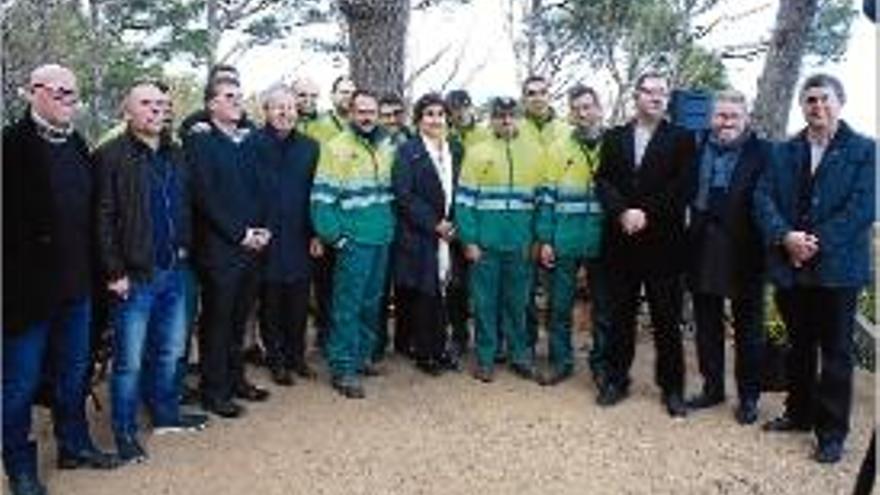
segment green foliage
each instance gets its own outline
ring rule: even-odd
[[[860,11],[855,9],[851,0],[820,0],[819,9],[808,33],[806,44],[806,54],[817,59],[818,64],[840,61],[845,53],[850,34],[852,22]]]

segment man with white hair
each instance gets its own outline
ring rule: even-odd
[[[294,385],[293,372],[304,378],[314,377],[315,373],[305,362],[305,336],[308,312],[308,295],[311,272],[310,255],[317,256],[323,254],[323,248],[313,233],[309,213],[309,196],[319,154],[319,144],[296,129],[297,115],[296,101],[293,92],[285,86],[275,86],[267,91],[262,100],[266,125],[256,132],[252,141],[255,151],[261,187],[260,195],[266,205],[266,227],[275,234],[272,242],[267,246],[263,264],[260,298],[260,329],[266,352],[266,360],[275,383],[284,386]]]
[[[3,333],[3,465],[13,495],[39,495],[47,493],[37,475],[37,445],[31,438],[31,409],[48,359],[53,371],[53,416],[58,453],[58,467],[64,469],[84,467],[108,469],[118,465],[116,457],[97,450],[90,435],[85,409],[90,367],[92,243],[92,193],[91,166],[86,143],[71,125],[79,104],[78,82],[70,69],[55,64],[40,66],[31,73],[26,92],[29,108],[19,121],[3,130]]]

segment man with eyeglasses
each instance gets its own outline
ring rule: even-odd
[[[265,226],[265,203],[260,192],[254,151],[248,140],[251,131],[238,126],[242,113],[242,94],[238,81],[230,78],[217,78],[207,86],[204,98],[210,117],[210,130],[190,134],[186,146],[192,176],[196,221],[201,235],[196,246],[196,261],[201,267],[204,302],[203,318],[200,328],[201,399],[204,409],[222,417],[233,418],[241,416],[246,410],[234,398],[252,401],[265,401],[270,393],[246,380],[242,351],[246,322],[255,299],[259,284],[258,267],[259,257],[271,240],[272,234]]]
[[[791,349],[786,359],[787,397],[783,414],[764,425],[765,430],[775,432],[814,432],[817,442],[813,458],[820,463],[837,463],[841,458],[849,428],[853,383],[853,329],[860,290],[871,283],[871,224],[876,221],[875,200],[876,142],[856,132],[840,116],[846,97],[841,81],[831,75],[815,74],[804,80],[799,93],[799,101],[807,125],[801,132],[781,145],[774,159],[759,181],[754,197],[756,217],[768,256],[768,276],[776,288],[776,302],[788,332]]]
[[[690,134],[665,119],[669,93],[668,77],[649,71],[638,78],[634,87],[635,117],[630,122],[607,131],[603,139],[597,185],[599,198],[607,217],[603,247],[608,267],[612,321],[612,329],[610,333],[607,378],[600,386],[597,403],[602,406],[613,406],[628,397],[630,382],[629,373],[635,354],[636,318],[643,287],[647,296],[654,336],[657,363],[655,380],[662,390],[662,401],[669,415],[676,418],[684,417],[687,411],[682,395],[684,391],[684,357],[680,324],[682,299],[681,276],[683,272],[685,203],[681,189],[687,167],[692,163],[694,144]]]
[[[77,81],[72,71],[59,65],[42,65],[30,74],[26,95],[29,105],[26,115],[3,131],[3,332],[3,462],[11,493],[15,495],[39,495],[48,493],[37,476],[37,444],[31,440],[31,412],[44,368],[53,370],[53,418],[58,454],[57,465],[62,469],[85,467],[108,469],[118,465],[117,458],[96,449],[90,434],[85,407],[90,367],[93,211],[91,165],[86,143],[71,125],[79,105]]]
[[[205,132],[210,130],[210,122],[211,118],[209,110],[206,107],[193,112],[183,119],[178,130],[178,136],[182,142],[192,133]],[[218,64],[211,67],[208,74],[206,89],[215,79],[232,79],[240,82],[240,75],[238,69],[233,66],[225,64]],[[246,112],[242,111],[236,125],[243,129],[253,130],[256,126],[247,116]]]
[[[97,235],[102,277],[111,296],[111,316],[113,333],[113,367],[110,387],[113,429],[119,455],[122,462],[135,463],[144,461],[147,456],[137,437],[137,417],[142,393],[147,400],[155,434],[202,430],[208,422],[205,415],[181,414],[179,406],[178,368],[186,347],[185,268],[188,262],[191,235],[190,224],[189,189],[182,150],[172,142],[166,132],[167,96],[155,83],[136,83],[129,91],[123,104],[126,132],[97,148],[95,155],[98,183]]]
[[[527,380],[535,379],[534,356],[528,346],[525,317],[532,276],[532,244],[534,240],[533,222],[538,189],[543,179],[543,152],[518,129],[516,100],[504,97],[493,99],[491,106],[491,123],[494,136],[466,151],[463,161],[459,188],[456,198],[456,212],[461,240],[465,247],[465,256],[470,263],[470,287],[475,315],[477,367],[473,377],[483,382],[493,382],[495,358],[499,345],[499,334],[503,331],[509,350],[511,371]]]

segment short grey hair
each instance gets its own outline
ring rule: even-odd
[[[741,106],[747,109],[748,105],[748,100],[743,92],[730,88],[726,89],[720,90],[714,94],[714,101],[716,104],[722,102],[736,104]]]
[[[295,97],[294,91],[289,86],[279,83],[271,86],[262,92],[260,100],[263,108],[266,109],[271,101],[279,95],[286,95],[291,97]]]
[[[823,73],[817,73],[806,78],[801,87],[799,93],[799,100],[802,101],[806,92],[810,89],[815,88],[828,88],[832,90],[842,105],[846,102],[846,95],[841,81],[837,78],[829,74]]]

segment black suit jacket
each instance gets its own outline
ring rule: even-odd
[[[439,290],[438,269],[438,237],[434,228],[445,216],[446,201],[441,182],[431,158],[425,147],[421,137],[417,136],[402,144],[398,149],[392,171],[392,183],[398,220],[394,246],[394,278],[397,284],[433,295]],[[453,194],[458,182],[463,151],[458,141],[449,141],[453,167]],[[454,216],[450,208],[449,220]]]
[[[728,190],[725,207],[720,217],[690,208],[690,221],[687,228],[688,240],[688,279],[693,291],[728,296],[737,295],[748,283],[757,281],[761,278],[764,268],[763,246],[758,228],[754,220],[752,196],[759,177],[771,158],[770,143],[751,134],[743,144]],[[707,136],[701,142],[687,175],[686,200],[690,206],[695,201],[699,188],[701,156],[706,145]]]
[[[256,255],[241,245],[247,228],[264,226],[266,218],[266,208],[260,190],[255,151],[250,137],[237,144],[217,128],[212,127],[211,131],[192,133],[186,142],[186,152],[191,174],[192,193],[195,209],[196,261],[202,268],[210,270],[224,270],[255,260]]]
[[[677,126],[662,120],[655,131],[645,151],[641,165],[636,169],[634,151],[634,122],[610,129],[603,138],[597,182],[597,193],[607,216],[603,247],[609,263],[616,269],[645,273],[670,274],[681,272],[684,246],[684,217],[685,203],[683,191],[685,172],[693,159],[694,146],[693,135]],[[622,231],[619,216],[628,208],[640,208],[646,213],[647,227],[635,235],[627,235]]]

